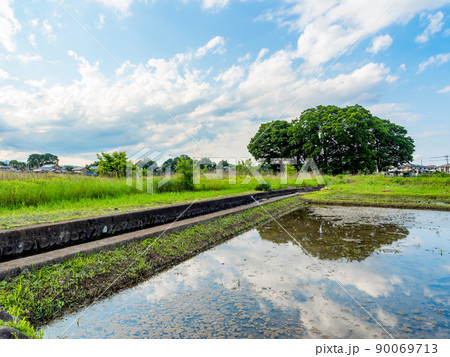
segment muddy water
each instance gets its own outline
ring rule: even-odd
[[[382,337],[427,338],[449,338],[450,296],[450,213],[441,212],[351,207],[311,207],[293,212],[277,220],[287,231],[274,222],[250,231],[169,270],[134,288],[125,291],[79,312],[83,314],[74,324],[77,315],[69,315],[44,327],[44,337],[87,338],[374,338]]]

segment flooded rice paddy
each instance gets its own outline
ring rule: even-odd
[[[442,212],[352,207],[309,207],[297,210],[277,219],[283,228],[274,221],[252,230],[164,272],[144,283],[115,295],[78,312],[55,321],[43,329],[45,338],[329,338],[384,338],[389,336],[407,338],[449,338],[450,296],[450,213]]]

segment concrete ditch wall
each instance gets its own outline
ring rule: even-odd
[[[56,223],[35,225],[0,231],[0,262],[20,257],[39,253],[72,245],[84,243],[112,236],[170,223],[176,220],[181,220],[253,203],[258,200],[301,192],[307,192],[319,190],[320,186],[301,188],[287,189],[250,194],[196,202],[192,205],[188,204],[175,205],[125,213],[60,222]]]

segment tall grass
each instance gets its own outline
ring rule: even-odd
[[[138,192],[135,188],[126,185],[125,180],[121,179],[87,177],[83,176],[61,175],[10,174],[0,173],[0,207],[11,207],[36,206],[47,203],[59,201],[75,201],[86,198],[93,199],[109,197],[116,197],[126,194],[134,194]]]
[[[109,199],[131,196],[147,195],[147,184],[153,184],[153,193],[162,194],[171,192],[180,193],[185,190],[180,176],[174,175],[162,185],[163,177],[155,177],[152,181],[142,180],[142,187],[137,186],[136,179],[131,186],[127,185],[125,178],[90,177],[83,176],[46,174],[42,175],[30,174],[0,173],[0,208],[10,208],[37,207],[42,205],[67,202],[74,202],[86,200]],[[210,191],[222,191],[227,194],[254,191],[259,183],[255,177],[238,176],[234,179],[227,177],[222,178],[211,175],[202,175],[199,183],[195,185],[193,191],[199,192]],[[278,189],[290,186],[297,186],[316,185],[316,180],[306,180],[300,183],[296,183],[296,177],[289,177],[287,183],[283,184],[278,176],[265,176],[264,180],[269,184],[271,189]]]

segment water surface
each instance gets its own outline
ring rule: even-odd
[[[44,338],[87,338],[376,338],[393,336],[407,338],[449,338],[450,280],[450,213],[428,211],[351,207],[310,207],[298,210],[278,219],[284,230],[275,221],[254,229],[156,276],[144,283],[115,295],[90,307],[55,321],[44,328]],[[80,312],[82,316],[73,324]]]

